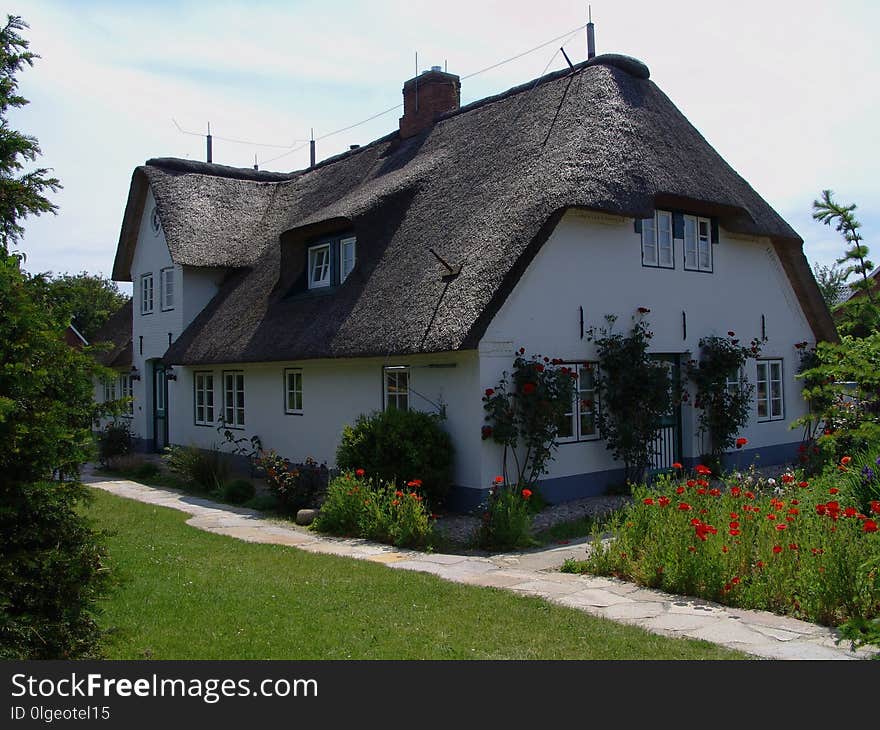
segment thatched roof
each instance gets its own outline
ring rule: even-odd
[[[103,365],[113,368],[129,368],[132,363],[132,319],[133,305],[130,298],[120,309],[111,316],[108,321],[95,333],[91,345],[109,345],[108,349],[96,353],[95,358]]]
[[[135,183],[152,186],[173,259],[181,264],[243,266],[170,349],[165,359],[180,364],[285,360],[448,351],[475,348],[486,327],[567,208],[582,208],[644,218],[656,207],[675,207],[716,217],[728,231],[771,237],[817,337],[834,338],[834,328],[801,249],[802,241],[789,225],[720,157],[651,80],[643,64],[616,56],[602,56],[447,114],[425,133],[402,141],[397,132],[304,171],[275,176],[176,160],[152,160],[135,171]],[[348,228],[358,236],[358,265],[346,282],[329,296],[288,297],[289,287],[302,273],[305,242],[315,234]],[[451,281],[428,248],[462,270]]]

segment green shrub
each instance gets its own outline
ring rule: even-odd
[[[264,474],[269,490],[277,499],[278,509],[287,514],[295,514],[299,509],[317,506],[326,488],[329,474],[327,468],[308,457],[304,464],[293,464],[287,459],[281,457],[273,450],[259,452],[254,461],[256,468]]]
[[[657,488],[636,487],[633,502],[605,526],[615,537],[606,543],[597,532],[583,569],[593,573],[618,576],[677,594],[692,595],[743,608],[769,610],[832,625],[852,619],[875,619],[880,611],[880,582],[871,574],[880,557],[879,502],[875,502],[866,513],[859,510],[848,476],[856,471],[846,457],[837,470],[810,481],[791,471],[764,483],[769,494],[740,475],[714,487],[703,474],[696,479],[662,481]]]
[[[229,467],[224,455],[216,449],[205,450],[192,446],[171,446],[166,448],[163,456],[172,472],[178,475],[185,481],[212,493],[222,493],[222,487],[229,475]]]
[[[160,475],[161,471],[158,465],[152,462],[144,461],[133,468],[130,472],[133,478],[144,480],[152,480]]]
[[[270,512],[279,510],[279,505],[277,497],[271,494],[257,494],[249,500],[245,502],[243,506],[259,511]]]
[[[394,482],[401,486],[417,478],[422,481],[423,494],[434,507],[442,504],[450,490],[454,452],[451,439],[441,425],[443,419],[437,415],[391,408],[383,412],[360,416],[354,425],[345,427],[337,453],[337,466],[344,470],[364,469],[368,475],[381,482]]]
[[[494,485],[490,490],[483,512],[478,539],[482,547],[492,549],[509,549],[525,547],[533,543],[531,532],[533,511],[529,504],[534,492],[528,488],[521,488],[516,485],[505,485],[502,477],[497,477]]]
[[[110,422],[103,427],[98,438],[98,453],[100,464],[106,467],[110,467],[118,457],[124,456],[130,453],[132,448],[132,436],[129,422],[124,420]]]
[[[79,513],[80,506],[88,500],[87,490],[81,484],[69,482],[50,482],[14,485],[4,481],[0,487],[0,592],[0,659],[58,659],[96,657],[98,632],[96,602],[109,588],[105,550],[97,535]]]
[[[419,547],[427,544],[431,534],[430,516],[423,498],[413,488],[399,489],[392,483],[378,484],[350,472],[333,479],[329,484],[326,498],[314,523],[315,529],[322,532],[351,537],[355,536],[399,546]]]
[[[234,504],[242,504],[254,498],[255,494],[255,488],[252,483],[244,479],[235,479],[223,485],[222,497],[224,501]]]

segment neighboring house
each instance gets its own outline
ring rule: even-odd
[[[130,299],[116,312],[108,320],[94,335],[94,345],[102,347],[95,356],[99,363],[115,372],[115,377],[95,380],[95,401],[100,402],[114,401],[124,398],[128,399],[122,417],[134,420],[135,408],[142,409],[142,403],[135,404],[133,396],[133,385],[140,377],[140,373],[132,367],[132,334],[133,312],[132,303]],[[98,425],[103,426],[111,419],[105,417]],[[141,448],[149,448],[148,444],[141,443],[143,438],[139,438]],[[142,432],[137,430],[138,436]]]
[[[855,279],[847,284],[837,302],[834,303],[832,313],[835,319],[841,319],[845,310],[840,306],[844,303],[857,298],[861,298],[867,296],[863,290],[854,290],[849,286],[856,281],[862,281],[859,279]],[[880,302],[880,278],[877,277],[880,272],[880,267],[877,267],[867,275],[871,283],[870,290],[875,302]]]
[[[797,342],[837,337],[796,233],[711,147],[652,81],[642,62],[609,53],[459,109],[460,78],[434,69],[406,82],[399,131],[298,172],[279,174],[173,159],[153,159],[134,170],[112,278],[133,283],[132,363],[142,379],[134,382],[133,427],[152,449],[171,443],[213,446],[221,417],[240,436],[259,435],[264,445],[298,461],[309,455],[332,465],[342,428],[363,413],[390,407],[443,411],[456,451],[454,505],[465,509],[478,503],[500,468],[501,449],[481,437],[483,392],[511,367],[516,349],[562,359],[580,371],[580,391],[542,491],[553,502],[601,493],[623,473],[594,429],[589,368],[598,356],[584,332],[615,313],[623,330],[638,307],[649,307],[653,350],[674,368],[697,354],[700,337],[734,330],[743,342],[766,335],[762,358],[745,373],[758,392],[745,455],[771,465],[792,457],[799,437],[788,424],[805,412],[797,379]],[[684,405],[660,435],[655,466],[693,462],[702,451],[694,408]]]
[[[69,324],[64,333],[65,342],[72,348],[80,350],[89,344],[85,338],[73,324]]]

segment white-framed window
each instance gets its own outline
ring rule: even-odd
[[[173,310],[175,306],[174,275],[174,267],[160,269],[160,285],[161,307],[163,311]]]
[[[666,268],[674,268],[674,246],[672,214],[666,211],[656,211],[653,217],[642,220],[642,262],[644,266]]]
[[[741,390],[743,376],[742,369],[735,372],[728,374],[726,378],[725,388],[726,392],[733,395],[737,393]]]
[[[401,410],[409,410],[409,404],[410,369],[404,366],[383,367],[384,405],[385,409],[394,408]]]
[[[104,402],[111,402],[117,400],[117,383],[115,379],[108,379],[103,381],[103,398]]]
[[[564,363],[560,366],[569,368],[577,374],[577,378],[570,408],[563,416],[557,432],[557,441],[561,443],[590,440],[594,440],[599,437],[597,427],[596,418],[598,407],[596,380],[598,363],[592,362],[580,362],[576,363]]]
[[[331,285],[331,248],[329,243],[325,243],[308,248],[308,283],[309,289],[327,287]]]
[[[245,406],[244,373],[240,371],[227,371],[223,373],[224,383],[224,419],[227,426],[233,428],[243,428],[245,424]]]
[[[687,270],[713,272],[712,262],[711,223],[709,219],[692,216],[684,216],[684,268]]]
[[[339,246],[340,276],[340,283],[344,282],[355,266],[356,260],[356,238],[352,237],[340,239]]]
[[[141,314],[151,314],[154,310],[154,278],[152,273],[148,273],[141,276]]]
[[[213,426],[215,419],[214,372],[194,372],[194,421],[196,425]]]
[[[756,395],[757,415],[758,421],[781,420],[784,416],[783,359],[763,359],[757,361]]]
[[[284,382],[285,414],[303,414],[303,378],[302,369],[298,368],[288,368],[284,370]]]
[[[120,393],[120,397],[127,399],[124,415],[132,418],[134,414],[133,391],[133,383],[130,374],[123,373],[119,375]]]

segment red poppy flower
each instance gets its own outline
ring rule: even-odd
[[[701,488],[697,490],[697,494],[700,495],[705,495],[707,490],[705,488]]]
[[[740,523],[737,521],[731,521],[728,526],[732,529],[737,529],[740,527]]]
[[[714,488],[709,490],[708,494],[711,496],[715,497],[719,497],[721,494],[720,490],[716,488]]]
[[[776,515],[771,513],[771,514],[766,515],[766,519],[770,521],[774,521],[778,518],[777,517]]]
[[[794,505],[798,505],[799,503],[800,502],[796,499],[792,499],[794,500],[791,500],[791,504]]]
[[[832,495],[838,494],[839,490],[840,489],[836,488],[833,487],[829,489],[829,493]]]
[[[782,552],[783,548],[778,545],[774,545],[776,546],[773,546],[772,550],[774,554],[779,554]]]
[[[823,549],[819,548],[812,548],[810,552],[814,555],[820,555],[825,552],[824,551]]]
[[[731,519],[735,520],[739,519],[739,514],[735,512],[731,512],[729,516],[730,516]]]
[[[795,481],[795,477],[793,475],[789,474],[783,474],[781,478],[781,480],[784,484],[788,484],[793,482]]]
[[[692,488],[696,486],[696,481],[694,480],[688,480],[686,483],[688,487]]]
[[[651,498],[647,498],[643,499],[643,501],[644,504],[649,506],[654,504],[654,500]]]
[[[712,470],[705,466],[700,464],[695,467],[695,473],[703,475],[710,475]]]
[[[397,506],[399,505],[399,501],[398,499],[394,499],[393,501],[392,499],[392,506]]]
[[[792,515],[796,515],[799,514],[799,509],[794,507],[793,507],[788,510],[788,514]]]
[[[680,462],[675,462],[672,464],[672,468],[680,470],[684,467],[683,466]]]
[[[687,511],[691,510],[691,506],[687,503],[682,502],[678,506],[679,511]]]
[[[847,517],[855,517],[858,513],[858,512],[855,508],[851,507],[847,507],[844,511],[844,516]]]
[[[648,308],[644,307],[639,307],[637,311],[641,314],[646,314],[652,311]]]
[[[407,486],[409,487],[416,488],[420,488],[422,485],[422,480],[418,479],[408,481]]]
[[[740,535],[740,530],[736,529],[731,529],[728,531],[731,536],[736,536]]]
[[[734,577],[731,581],[734,585],[738,585],[741,581],[742,580],[738,577]]]
[[[749,491],[748,490],[745,494],[746,498],[753,500],[755,499],[755,495],[753,492]]]
[[[696,552],[696,548],[693,546],[689,546],[688,550],[691,552]]]
[[[780,523],[775,526],[775,527],[777,531],[782,531],[786,529],[787,525],[784,523]]]
[[[849,464],[851,462],[852,458],[851,456],[843,456],[840,461],[841,464],[845,466]]]
[[[868,519],[863,522],[863,532],[868,533],[877,532],[878,528],[877,522],[873,520]]]
[[[801,488],[807,488],[809,487],[809,483],[806,481],[802,481],[798,483],[798,486]]]
[[[748,444],[748,439],[743,437],[739,438],[737,438],[735,444],[737,449],[739,449]]]
[[[661,507],[666,506],[670,503],[670,499],[666,496],[662,496],[658,498],[658,503]]]
[[[788,545],[789,549],[793,551],[797,551],[799,550],[799,546],[797,544],[793,543]]]
[[[494,479],[494,483],[497,484],[503,484],[504,480],[503,476],[496,476]]]
[[[880,514],[880,501],[874,500],[870,502],[870,511],[874,514]]]
[[[527,488],[524,488],[521,493],[524,499],[529,499],[532,495],[533,494],[531,490]]]
[[[680,487],[676,488],[676,493],[680,495],[680,494],[684,493],[685,489],[684,487]]]
[[[741,490],[740,488],[735,486],[730,491],[732,496],[737,497],[741,496]]]
[[[815,508],[816,509],[816,513],[821,516],[826,514],[827,512],[827,506],[824,504],[817,504]]]
[[[395,494],[397,497],[401,497],[403,496],[403,492],[400,490],[396,490]]]
[[[363,477],[365,474],[365,470],[361,468],[360,468],[355,471],[356,476],[359,477]]]
[[[757,560],[756,567],[760,569],[761,569],[766,566],[764,562],[759,560],[758,562]]]

